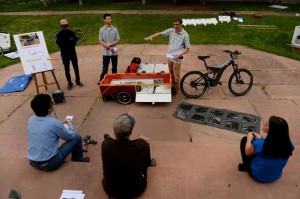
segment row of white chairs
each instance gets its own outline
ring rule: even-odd
[[[185,26],[190,25],[195,25],[193,26],[200,25],[205,25],[205,26],[209,24],[212,24],[217,25],[218,23],[218,22],[216,18],[203,18],[201,19],[183,19],[183,23],[181,23]],[[231,20],[230,16],[219,16],[218,18],[220,22],[225,22],[229,23]]]

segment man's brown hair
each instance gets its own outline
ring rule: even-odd
[[[182,26],[182,19],[180,18],[176,18],[172,21],[175,22],[179,22]]]

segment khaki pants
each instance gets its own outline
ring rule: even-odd
[[[179,90],[180,73],[181,63],[175,63],[170,60],[168,60],[168,65],[171,76],[172,82],[172,92],[176,92],[176,94]]]

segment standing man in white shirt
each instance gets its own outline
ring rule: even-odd
[[[112,73],[117,73],[118,55],[118,50],[117,45],[119,42],[120,38],[119,33],[117,28],[112,25],[112,18],[110,14],[104,14],[103,17],[105,25],[99,30],[99,41],[100,43],[103,47],[103,67],[102,72],[100,76],[100,81],[99,79],[98,84],[99,86],[101,81],[104,77],[106,73],[107,74],[110,61],[111,59],[112,65]]]
[[[188,33],[183,29],[182,24],[182,20],[181,18],[177,18],[173,20],[173,28],[170,28],[165,30],[161,32],[156,33],[148,37],[144,38],[146,40],[151,40],[156,37],[161,36],[169,36],[169,41],[168,54],[173,54],[172,55],[172,58],[168,58],[168,65],[172,80],[172,94],[174,95],[178,92],[179,88],[180,74],[180,70],[184,55],[189,52],[190,47],[191,47]],[[179,51],[175,54],[171,53],[177,50]]]

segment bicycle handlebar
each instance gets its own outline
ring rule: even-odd
[[[241,52],[236,50],[232,52],[233,51],[228,50],[224,50],[223,52],[227,52],[226,53],[238,55],[242,53]]]
[[[227,50],[222,51],[228,53],[229,53],[231,58],[233,59],[237,59],[237,55],[240,55],[241,53],[241,52],[236,50],[232,52],[233,51]]]

